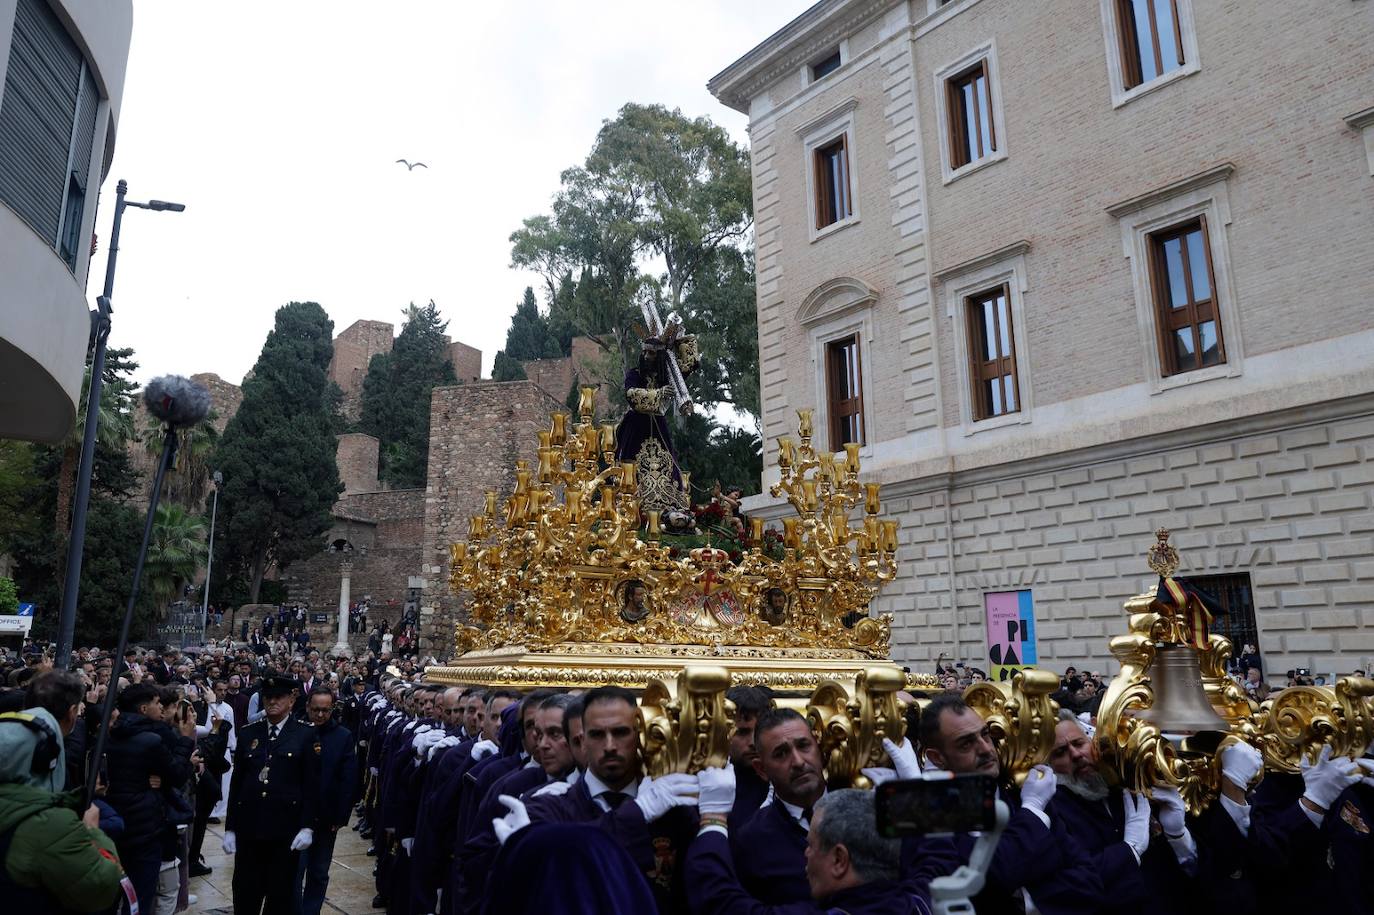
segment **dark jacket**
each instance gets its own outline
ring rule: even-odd
[[[357,758],[353,734],[334,720],[315,730],[316,739],[321,747],[320,764],[318,827],[325,829],[342,827],[348,824],[352,807],[356,799],[354,795],[357,778]]]
[[[288,840],[302,828],[313,828],[318,822],[321,746],[317,741],[314,729],[287,716],[275,743],[269,739],[269,723],[265,717],[249,725],[240,733],[232,771],[225,829],[253,839]]]
[[[109,734],[106,753],[108,785],[106,800],[124,820],[125,832],[118,844],[121,858],[140,859],[158,852],[168,820],[166,796],[184,787],[193,770],[189,760],[194,741],[176,734],[168,724],[133,712],[122,714]],[[154,774],[162,780],[161,790],[150,787],[149,779]]]

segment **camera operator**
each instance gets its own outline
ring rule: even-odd
[[[25,712],[0,714],[0,898],[8,911],[28,913],[64,911],[97,912],[111,908],[118,894],[123,873],[110,838],[98,828],[101,813],[94,804],[78,817],[76,793],[62,794],[65,776],[63,736],[74,730],[79,716],[83,685],[77,676],[63,672],[48,672],[34,679],[30,686],[31,706]]]

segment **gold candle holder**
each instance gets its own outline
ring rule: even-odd
[[[793,461],[793,444],[789,437],[783,436],[778,438],[777,442],[779,451],[779,456],[778,461],[781,468],[785,469],[791,465]]]
[[[470,533],[469,539],[470,541],[483,539],[486,535],[486,517],[483,515],[475,515],[470,518],[470,523],[469,527]]]
[[[601,450],[609,454],[613,454],[616,448],[616,444],[615,425],[608,423],[601,425]]]
[[[864,520],[864,529],[865,535],[872,549],[879,549],[881,545],[881,525],[878,519],[872,515],[867,515]]]
[[[680,471],[683,492],[688,496],[689,505],[691,492],[690,485],[691,473],[686,471]]]
[[[881,522],[882,550],[886,553],[892,554],[896,552],[898,543],[897,528],[899,523],[895,520],[885,520]]]
[[[799,519],[793,518],[786,518],[783,520],[784,528],[784,545],[789,548],[796,550],[800,550],[801,546],[799,531]]]
[[[531,475],[529,471],[525,469],[519,469],[516,474],[516,483],[514,493],[516,495],[524,495],[528,490]]]
[[[865,493],[865,510],[867,514],[874,515],[878,513],[881,505],[880,500],[880,484],[876,483],[864,483]]]
[[[761,544],[764,533],[764,519],[755,517],[750,519],[750,539],[756,544]]]
[[[511,509],[511,520],[513,525],[520,525],[524,523],[526,511],[530,500],[527,494],[512,496]]]
[[[567,519],[569,523],[576,524],[580,522],[582,514],[581,500],[580,495],[573,493],[569,493],[566,498]]]
[[[579,401],[578,412],[585,422],[591,422],[594,412],[594,403],[595,387],[589,386],[581,386],[579,393]]]
[[[497,493],[494,491],[487,491],[485,494],[485,514],[489,517],[495,516],[497,503]]]
[[[812,479],[806,479],[801,481],[802,491],[802,500],[804,509],[809,512],[815,511],[817,504],[817,500],[816,481]]]
[[[461,565],[466,559],[468,551],[468,542],[459,541],[451,544],[450,551],[451,563],[454,565]]]
[[[859,443],[846,443],[844,446],[844,465],[847,473],[856,475],[860,470],[859,453],[860,447]]]
[[[809,409],[802,409],[797,411],[799,422],[798,429],[799,435],[803,440],[808,439],[812,436],[813,430],[813,410]]]
[[[558,412],[552,414],[552,420],[549,444],[553,446],[561,446],[566,442],[567,436],[567,426],[568,414]]]
[[[621,462],[620,467],[621,470],[620,479],[621,486],[627,490],[636,488],[637,484],[636,465],[632,462]]]
[[[818,462],[817,477],[818,481],[828,483],[833,479],[834,470],[833,460],[829,454],[822,454],[818,456]]]
[[[614,502],[614,490],[609,486],[602,486],[600,490],[600,502],[602,514],[608,517],[612,517],[615,511]]]
[[[646,512],[647,520],[647,532],[650,539],[655,541],[659,539],[660,531],[660,512],[657,510],[650,510]]]
[[[830,522],[831,532],[836,544],[844,544],[848,539],[849,530],[848,523],[848,519],[846,513],[842,511],[836,511],[831,514]]]

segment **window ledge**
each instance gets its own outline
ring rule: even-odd
[[[1237,376],[1241,374],[1239,367],[1231,363],[1226,363],[1201,369],[1168,376],[1158,380],[1153,386],[1152,394],[1160,394],[1175,389],[1209,381]]]
[[[825,238],[850,226],[857,224],[861,221],[858,214],[830,224],[820,229],[812,230],[810,242],[814,243]]]
[[[1003,149],[951,171],[943,176],[943,184],[948,185],[968,175],[981,170],[989,166],[1008,159],[1007,152]]]
[[[1031,419],[1030,410],[1020,410],[981,420],[972,421],[964,426],[963,433],[966,437],[1001,428],[1029,423]]]
[[[1160,76],[1150,81],[1123,92],[1113,98],[1113,108],[1119,108],[1139,98],[1171,84],[1176,81],[1201,71],[1198,62],[1193,61]]]

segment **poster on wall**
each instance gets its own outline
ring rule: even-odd
[[[992,681],[1009,680],[1015,671],[1037,665],[1034,612],[1032,594],[1030,590],[985,593],[988,675]]]

